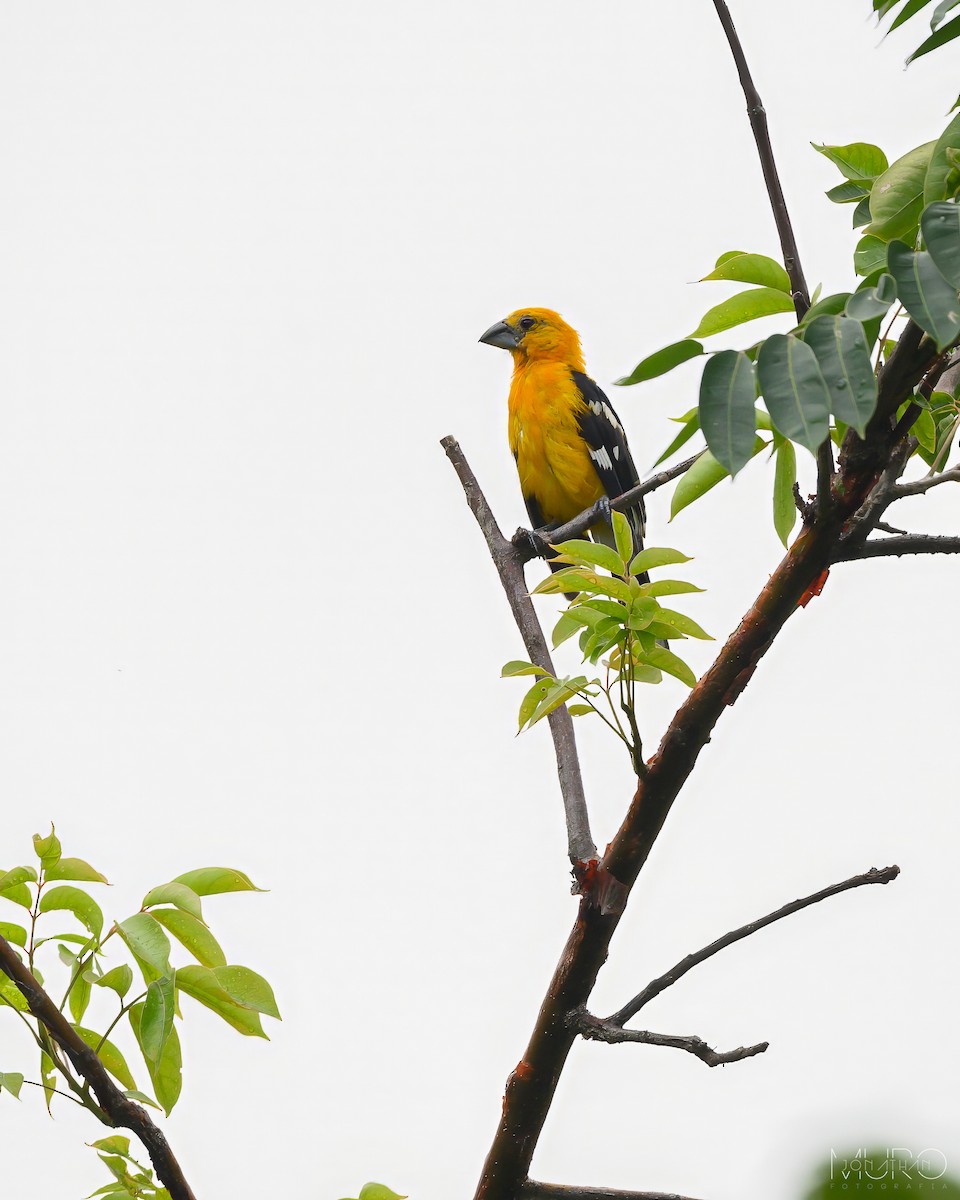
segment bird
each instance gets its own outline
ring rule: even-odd
[[[611,501],[640,482],[620,419],[602,389],[587,375],[579,335],[555,310],[537,307],[517,310],[485,331],[479,342],[511,351],[513,372],[508,399],[508,440],[516,465],[527,513],[535,530],[556,528],[605,497]],[[642,497],[625,511],[633,537],[635,553],[642,549],[646,515]],[[595,540],[615,548],[612,529],[606,521],[593,525],[589,532]],[[559,564],[549,563],[552,569],[561,569]]]

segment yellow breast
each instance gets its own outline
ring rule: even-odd
[[[515,457],[523,494],[536,500],[547,523],[566,522],[600,498],[604,492],[589,456],[589,449],[579,433],[578,417],[585,404],[566,364],[533,362],[515,370],[508,401],[510,447]]]

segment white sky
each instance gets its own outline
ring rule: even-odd
[[[504,1078],[519,1058],[576,907],[568,892],[561,811],[546,728],[513,739],[520,684],[498,680],[500,664],[521,652],[491,565],[437,439],[457,434],[507,530],[524,518],[504,433],[509,357],[476,343],[485,327],[525,303],[557,307],[582,333],[590,371],[605,388],[646,353],[687,333],[727,285],[691,286],[726,249],[777,250],[735,74],[709,1],[313,4],[304,0],[3,6],[0,46],[0,274],[0,563],[0,775],[5,803],[3,865],[25,860],[31,834],[54,819],[67,849],[109,873],[108,915],[126,917],[147,888],[191,867],[221,862],[248,870],[268,895],[212,898],[206,910],[230,957],[268,975],[286,1019],[268,1043],[245,1040],[192,1004],[184,1027],[185,1093],[167,1128],[199,1197],[346,1196],[376,1178],[419,1200],[470,1196],[496,1124]],[[649,1028],[700,1035],[721,1049],[769,1038],[767,1055],[715,1071],[679,1051],[577,1046],[535,1159],[535,1176],[553,1181],[671,1189],[715,1200],[795,1200],[812,1165],[861,1141],[940,1148],[959,1171],[956,1020],[955,608],[960,562],[887,562],[837,567],[822,598],[793,620],[702,758],[645,870],[596,992],[606,1013],[687,952],[792,898],[874,865],[901,864],[899,882],[843,896],[724,953],[649,1007]],[[809,280],[833,291],[852,285],[850,214],[822,197],[840,177],[807,143],[878,140],[892,158],[939,133],[956,92],[957,54],[948,49],[903,73],[914,34],[879,43],[864,0],[739,0],[733,7],[768,111]],[[666,529],[667,492],[650,503],[650,540],[697,556],[687,575],[710,590],[687,607],[718,638],[727,635],[780,556],[769,513],[772,470],[759,463]],[[22,1105],[0,1096],[6,1194],[68,1200],[106,1181],[85,1141],[102,1131],[64,1106],[52,1126],[26,1088]],[[696,396],[695,367],[614,396],[642,469],[649,467]],[[626,764],[601,729],[580,728],[596,838],[610,838],[632,789]],[[914,528],[958,531],[955,499],[914,500],[900,518]],[[653,745],[684,691],[670,682],[645,697],[644,728]],[[1,1021],[0,1070],[34,1069],[25,1038]],[[702,671],[713,648],[691,642],[690,660]],[[748,345],[754,327],[717,343]]]

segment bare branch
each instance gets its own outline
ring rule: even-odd
[[[798,320],[802,319],[810,305],[809,295],[792,226],[781,185],[770,139],[765,109],[750,72],[740,40],[725,0],[714,0],[714,4],[738,70],[741,85],[747,105],[747,112],[759,155],[765,183],[781,244],[785,267],[789,276]]]
[[[960,537],[932,535],[905,535],[878,539],[872,539],[858,545],[850,546],[842,544],[833,562],[841,562],[880,557],[929,554],[960,554]]]
[[[612,1044],[637,1043],[680,1049],[690,1053],[711,1067],[745,1059],[766,1052],[770,1043],[765,1042],[725,1052],[717,1052],[699,1037],[692,1035],[667,1035],[649,1031],[623,1028],[610,1020],[602,1020],[584,1011],[577,1016],[576,1027],[584,1038]]]
[[[892,488],[893,500],[924,494],[932,489],[945,483],[960,482],[960,466],[934,476],[899,484]]]
[[[628,509],[638,500],[687,472],[704,452],[700,452],[674,466],[656,474],[613,499],[604,498],[563,525],[547,530],[533,531],[534,539],[544,542],[541,550],[535,550],[527,529],[517,530],[512,543],[521,563],[545,553],[549,545],[579,537],[591,526],[608,517],[608,510],[621,511]]]
[[[655,997],[674,984],[693,968],[735,943],[784,918],[842,892],[869,884],[887,884],[899,875],[899,867],[894,865],[883,869],[872,868],[867,872],[855,876],[785,905],[773,912],[724,935],[697,952],[688,955],[669,970],[649,983],[641,992],[603,1023],[611,1027],[621,1027]]]
[[[157,1175],[174,1200],[197,1200],[163,1134],[154,1123],[144,1108],[125,1096],[111,1079],[98,1056],[80,1037],[5,939],[0,936],[0,969],[13,981],[24,997],[32,1014],[48,1031],[51,1037],[65,1054],[79,1075],[89,1083],[101,1107],[113,1125],[131,1130],[145,1146]]]
[[[577,1186],[549,1184],[528,1179],[522,1186],[519,1193],[521,1200],[694,1200],[674,1193],[639,1191],[628,1191],[615,1189],[582,1187]]]
[[[545,638],[527,589],[521,557],[517,550],[503,535],[475,476],[455,438],[448,436],[440,441],[460,480],[469,507],[482,531],[530,660],[551,674],[555,671]],[[569,857],[574,866],[588,863],[597,858],[597,850],[592,838],[572,720],[566,706],[562,705],[547,717],[554,742],[560,786],[565,810]]]

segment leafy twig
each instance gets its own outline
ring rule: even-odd
[[[145,1109],[125,1096],[111,1079],[99,1057],[80,1037],[5,939],[0,936],[0,968],[14,983],[23,995],[32,1014],[46,1029],[77,1071],[91,1086],[101,1107],[113,1125],[129,1129],[140,1138],[147,1150],[157,1175],[174,1200],[197,1200],[163,1134],[154,1123]]]

